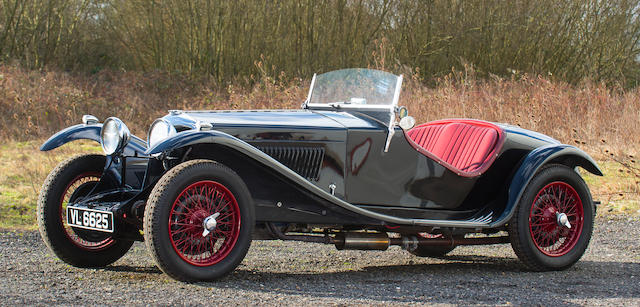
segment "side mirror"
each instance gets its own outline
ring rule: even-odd
[[[410,116],[407,115],[407,116],[402,117],[400,121],[399,122],[399,126],[405,131],[410,129],[414,127],[416,122],[414,118]]]
[[[415,119],[412,117],[408,115],[408,110],[406,107],[402,106],[395,109],[398,111],[396,111],[400,120],[398,124],[404,130],[408,130],[414,127],[415,125]]]
[[[398,118],[399,117],[401,119],[407,116],[408,116],[408,109],[406,107],[402,106],[397,109]]]

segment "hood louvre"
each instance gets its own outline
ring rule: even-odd
[[[262,146],[257,146],[257,148],[281,163],[300,175],[311,181],[317,181],[324,156],[324,148],[319,146],[290,146],[264,145]]]

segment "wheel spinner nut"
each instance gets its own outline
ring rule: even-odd
[[[567,216],[565,213],[560,213],[556,212],[557,223],[558,225],[566,227],[570,229],[571,227],[571,225]]]
[[[202,235],[204,237],[206,236],[216,228],[217,224],[216,218],[221,214],[218,212],[210,216],[209,216],[203,220],[203,227],[204,229]]]

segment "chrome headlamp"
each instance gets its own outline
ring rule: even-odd
[[[103,150],[105,154],[110,155],[117,152],[121,150],[125,147],[128,142],[130,138],[130,132],[126,125],[119,119],[115,117],[111,117],[106,119],[102,127],[101,134],[101,143]]]
[[[164,140],[171,136],[175,135],[177,132],[174,126],[167,120],[163,118],[159,118],[154,121],[151,126],[148,132],[147,137],[147,148],[152,148],[159,143]]]

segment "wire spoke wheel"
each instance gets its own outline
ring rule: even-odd
[[[105,156],[100,155],[88,154],[73,157],[61,163],[47,176],[39,196],[37,212],[39,230],[43,240],[50,250],[66,263],[78,267],[103,267],[114,262],[126,254],[132,245],[134,241],[118,238],[114,238],[112,233],[108,233],[79,228],[67,223],[67,207],[94,192],[97,184],[105,178],[101,178],[105,163]]]
[[[234,270],[244,258],[250,247],[255,220],[255,214],[251,195],[242,178],[231,169],[217,162],[199,159],[182,163],[165,173],[154,187],[150,195],[145,209],[144,226],[145,244],[160,269],[174,279],[185,281],[208,281],[220,278]]]
[[[529,229],[534,243],[539,250],[546,255],[556,257],[564,255],[575,246],[582,231],[583,225],[583,207],[582,202],[575,189],[565,182],[556,181],[548,184],[540,190],[533,202],[530,213],[529,222]],[[562,214],[565,214],[569,222],[570,228],[560,224],[557,217]]]
[[[226,257],[233,248],[239,237],[241,217],[237,201],[231,192],[223,185],[217,182],[207,180],[194,183],[185,188],[176,199],[171,209],[169,220],[169,234],[172,246],[181,258],[191,264],[199,266],[207,266],[215,264]],[[216,219],[217,227],[209,234],[203,236],[205,229],[204,222],[206,218],[215,214],[219,214]]]
[[[79,198],[88,194],[95,186],[100,181],[101,172],[86,172],[79,175],[70,182],[62,194],[60,205],[60,219],[65,233],[71,242],[83,249],[96,251],[104,249],[110,246],[115,242],[109,234],[100,233],[93,231],[89,231],[68,225],[67,220],[67,206]]]
[[[508,225],[508,230],[511,244],[517,256],[528,268],[536,271],[561,270],[570,267],[582,257],[590,241],[593,225],[595,210],[588,187],[576,171],[564,165],[551,164],[544,167],[532,178],[521,197],[514,216]]]

